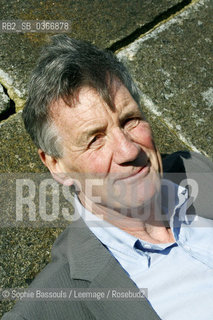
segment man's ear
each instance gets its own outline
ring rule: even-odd
[[[64,185],[69,186],[73,185],[74,183],[73,179],[70,177],[70,173],[66,173],[61,162],[60,158],[55,158],[45,153],[43,150],[39,149],[38,152],[39,155],[41,160],[43,163],[49,170],[54,179],[58,182]]]

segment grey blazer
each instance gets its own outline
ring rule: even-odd
[[[81,219],[77,221],[72,223],[58,238],[53,245],[52,256],[52,261],[45,268],[35,279],[30,286],[34,288],[121,288],[136,289],[134,282],[128,276],[117,261],[97,238],[92,233]],[[4,315],[3,320],[47,320],[92,319],[115,320],[119,319],[134,320],[138,319],[155,320],[160,319],[145,298],[141,300],[122,301],[117,300],[111,301],[104,300],[94,301],[64,301],[27,301],[17,303],[12,311]],[[192,212],[205,217],[212,218],[213,199],[212,195],[213,177],[213,165],[209,160],[198,154],[183,152],[178,152],[164,158],[163,162],[164,166],[165,177],[172,172],[181,172],[181,176],[174,175],[175,182],[186,177],[188,178],[193,177],[194,172],[200,176],[199,183],[199,194],[190,209],[190,213]]]

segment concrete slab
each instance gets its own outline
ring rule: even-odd
[[[181,150],[187,150],[188,146],[182,141],[181,141],[175,133],[168,129],[167,125],[164,123],[163,119],[159,119],[159,117],[147,110],[145,110],[145,113],[146,117],[150,124],[153,131],[153,135],[155,143],[161,154],[167,154]]]
[[[0,173],[19,172],[45,172],[47,171],[40,160],[36,149],[29,136],[25,131],[21,116],[21,112],[20,112],[10,117],[10,119],[1,123],[0,128],[0,137],[1,145],[0,160],[1,166]]]
[[[159,15],[181,2],[180,0],[164,0],[159,2],[158,0],[143,1],[139,0],[126,1],[116,0],[104,1],[98,0],[64,1],[53,1],[49,0],[45,1],[35,0],[28,2],[21,0],[12,1],[2,0],[0,19],[29,20],[69,20],[71,24],[70,36],[79,38],[90,41],[102,47],[107,47],[130,34],[138,28],[153,21]],[[11,99],[16,103],[16,110],[22,109],[26,96],[26,91],[29,74],[33,67],[40,47],[46,40],[48,33],[24,33],[20,34],[8,33],[0,33],[1,50],[0,55],[0,83],[5,86]]]
[[[180,14],[176,16],[119,52],[118,56],[125,61],[141,88],[144,107],[166,124],[169,130],[173,131],[179,138],[187,144],[189,148],[200,151],[213,158],[213,94],[212,71],[212,23],[213,5],[212,1],[206,0],[201,0],[195,2]]]
[[[2,228],[0,235],[1,264],[0,269],[0,279],[1,287],[8,288],[20,288],[27,287],[35,277],[45,266],[50,260],[50,254],[53,243],[60,233],[61,233],[62,229],[50,228],[47,229],[43,228]],[[14,299],[13,300],[1,301],[0,317],[12,308],[15,303]]]

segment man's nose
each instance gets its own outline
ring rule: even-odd
[[[121,164],[126,164],[135,160],[136,160],[141,151],[141,149],[139,145],[134,142],[130,135],[119,128],[115,128],[113,131],[112,147],[113,153],[113,158],[116,163]]]

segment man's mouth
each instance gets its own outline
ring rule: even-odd
[[[141,167],[137,167],[134,171],[128,174],[124,175],[117,180],[123,181],[122,180],[128,181],[126,180],[130,181],[135,179],[136,178],[140,177],[140,178],[144,177],[149,173],[150,169],[150,162],[149,159],[145,165]]]

